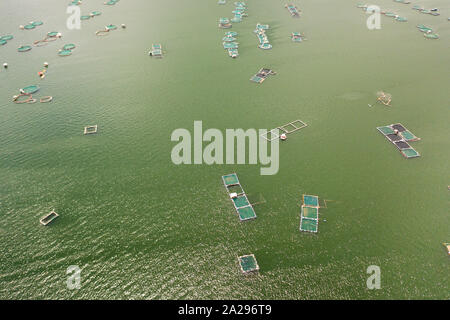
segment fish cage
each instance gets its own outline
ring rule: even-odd
[[[302,197],[302,202],[300,216],[300,228],[299,226],[300,231],[311,232],[316,233],[318,232],[319,212],[319,197],[314,195],[307,195],[303,194]]]
[[[152,48],[150,52],[149,51],[149,56],[157,58],[162,58],[163,56],[162,48],[161,44],[152,44]]]
[[[246,255],[238,257],[239,265],[242,273],[246,274],[259,271],[259,266],[256,259],[254,254],[249,254],[251,255]]]
[[[91,125],[93,126],[88,126],[84,127],[84,135],[93,134],[97,133],[98,131],[98,125]]]
[[[309,207],[313,207],[318,208],[319,206],[319,200],[318,196],[312,195],[302,195],[302,201],[303,205]]]
[[[294,17],[298,17],[300,16],[299,11],[295,5],[291,4],[286,4],[285,6],[293,18]]]
[[[60,216],[53,210],[50,213],[44,216],[40,219],[40,223],[45,226],[46,226],[56,219],[56,218]]]
[[[420,139],[408,130],[400,123],[392,124],[387,126],[377,127],[377,130],[385,136],[387,140],[394,144],[401,153],[405,158],[413,158],[421,156],[414,148],[412,148],[408,142],[419,141]]]
[[[240,220],[241,221],[251,220],[256,218],[256,214],[252,205],[249,200],[240,183],[236,173],[226,175],[222,176],[222,180]]]
[[[261,137],[270,142],[276,139],[280,138],[279,132],[276,130],[280,130],[285,134],[290,134],[295,132],[308,126],[307,125],[307,124],[301,120],[295,120],[288,123],[271,130],[265,133],[261,134]]]

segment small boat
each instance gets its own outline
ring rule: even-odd
[[[40,219],[40,223],[45,226],[46,226],[59,216],[53,209],[51,212]]]

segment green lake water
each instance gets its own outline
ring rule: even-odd
[[[83,15],[98,9],[103,15],[82,22],[81,30],[67,30],[67,1],[2,0],[0,4],[0,35],[11,34],[15,37],[0,49],[0,63],[8,62],[10,68],[0,70],[0,299],[371,299],[450,298],[450,262],[442,243],[450,241],[449,213],[450,155],[449,69],[450,6],[447,0],[419,1],[407,5],[387,0],[372,1],[409,19],[404,24],[382,15],[380,30],[369,31],[366,26],[367,15],[355,6],[358,1],[316,0],[293,1],[302,11],[300,20],[291,17],[281,0],[247,0],[249,18],[229,29],[238,32],[239,57],[231,60],[221,45],[225,30],[217,28],[219,17],[232,18],[233,0],[222,6],[215,0],[123,0],[112,6],[103,5],[103,0],[85,0],[80,7]],[[193,131],[194,120],[203,120],[203,128],[272,128],[298,118],[309,125],[280,145],[280,169],[277,175],[260,176],[260,165],[173,165],[170,155],[175,143],[170,141],[171,132],[179,127]],[[226,192],[220,176],[236,171],[251,201],[266,201],[255,206],[257,220],[240,223]],[[408,161],[377,131],[375,127],[400,122],[422,139],[411,144],[422,156]],[[299,232],[301,194],[313,194],[327,200],[327,207],[320,210],[319,234]],[[21,88],[34,83],[42,87],[35,97],[53,96],[52,103],[14,104],[11,97]],[[261,270],[257,276],[242,276],[236,257],[254,252]],[[22,54],[16,48],[43,38],[48,31],[61,31],[63,38]],[[257,22],[271,25],[267,33],[273,50],[258,50],[254,29]],[[77,264],[81,269],[81,290],[67,290],[66,268]],[[372,264],[381,267],[381,290],[368,290],[366,268]],[[278,72],[259,85],[248,80],[263,66]],[[392,108],[375,103],[376,91],[383,90],[393,95]],[[415,25],[430,25],[440,36],[440,40],[426,40]],[[441,8],[438,18],[411,10],[412,4]],[[166,53],[163,59],[151,59],[147,54],[153,43],[161,43]],[[61,216],[48,227],[39,224],[39,219],[53,208]],[[58,57],[58,49],[69,42],[77,45],[70,57]],[[304,32],[309,40],[299,44],[290,41],[290,32]],[[94,33],[110,23],[120,27],[103,38]],[[98,124],[98,135],[83,136],[83,126]],[[45,22],[33,30],[19,30],[19,26],[34,20]],[[45,60],[50,64],[45,80],[38,77]]]

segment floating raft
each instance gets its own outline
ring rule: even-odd
[[[277,131],[277,130],[281,130],[284,134],[288,134],[293,133],[301,129],[306,127],[307,125],[306,123],[300,120],[295,120],[293,121],[273,129],[268,132],[261,134],[261,137],[270,142],[276,139],[280,138],[280,136]]]
[[[98,125],[94,125],[92,126],[88,126],[84,127],[84,135],[90,134],[94,134],[97,133],[98,129]]]
[[[246,255],[238,257],[239,264],[241,269],[242,273],[246,274],[259,271],[259,267],[255,257],[254,254],[249,254],[251,255]]]
[[[274,75],[277,73],[272,70],[267,68],[261,68],[258,73],[251,78],[249,79],[252,81],[257,83],[261,83],[270,75]]]
[[[161,44],[152,44],[152,48],[150,52],[149,51],[149,56],[150,56],[158,58],[162,58],[163,56],[162,52],[162,48]]]
[[[319,210],[319,200],[318,196],[312,195],[302,195],[301,217],[300,221],[300,225],[299,229],[302,231],[316,233],[318,232],[318,226],[319,216],[318,218]]]
[[[253,207],[250,203],[240,183],[236,173],[226,175],[222,176],[222,180],[231,200],[232,200],[235,209],[238,214],[240,221],[244,221],[256,218],[256,214]]]
[[[291,4],[286,4],[285,6],[288,10],[290,13],[292,17],[299,17],[299,11],[295,5]]]
[[[50,213],[44,216],[40,219],[40,223],[45,226],[46,226],[52,222],[55,219],[59,216],[56,212],[52,210]]]
[[[409,131],[401,124],[397,123],[398,124],[393,124],[386,126],[381,127],[377,127],[377,130],[385,136],[387,140],[394,144],[401,153],[405,158],[413,158],[421,156],[414,148],[412,148],[408,142],[417,141],[421,139],[417,137]]]

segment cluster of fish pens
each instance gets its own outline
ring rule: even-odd
[[[269,28],[269,25],[263,25],[259,23],[257,23],[256,28],[254,31],[257,37],[259,42],[258,47],[262,49],[267,50],[272,48],[272,46],[270,43],[266,34],[266,30],[270,29]]]
[[[427,27],[421,24],[417,26],[421,32],[423,32],[425,39],[439,39],[439,35],[433,32],[433,30],[431,27]],[[424,14],[429,14],[433,16],[439,16],[438,8],[426,9],[418,5],[413,5],[412,9]],[[406,17],[402,17],[396,13],[390,11],[384,10],[380,10],[379,13],[387,17],[393,18],[399,22],[407,22],[408,20]],[[358,3],[357,7],[368,13],[373,13],[377,10],[373,5]],[[406,4],[410,4],[410,1],[400,0],[393,0],[396,2]],[[450,20],[450,18],[447,19]]]
[[[236,173],[226,175],[222,176],[222,180],[229,196],[238,215],[240,221],[245,221],[257,218],[253,207],[243,189],[240,183]],[[245,274],[258,271],[259,267],[254,254],[251,254],[238,257],[238,261],[240,266],[241,272]]]
[[[228,54],[231,58],[235,58],[239,56],[238,49],[238,42],[235,41],[238,39],[234,38],[238,35],[238,33],[233,31],[228,31],[230,32],[226,32],[224,38],[222,39],[223,41],[223,46],[226,51],[227,49]]]
[[[421,156],[415,149],[410,146],[408,142],[421,140],[409,131],[401,124],[397,123],[398,124],[392,124],[387,126],[377,127],[377,130],[383,134],[386,138],[390,142],[395,145],[405,158],[413,158]]]

